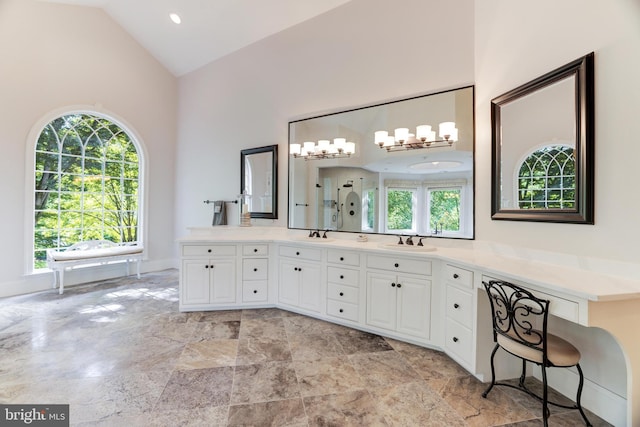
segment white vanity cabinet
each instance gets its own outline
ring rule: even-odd
[[[268,301],[269,255],[269,244],[246,244],[242,246],[242,301],[245,303],[263,303]]]
[[[474,332],[475,306],[473,272],[469,270],[450,264],[445,264],[443,270],[443,279],[446,297],[445,308],[445,337],[444,346],[447,353],[469,370],[473,371],[473,350],[475,346]]]
[[[322,307],[321,300],[321,291],[322,277],[321,270],[322,250],[313,248],[282,245],[279,249],[279,274],[278,301],[282,304],[316,313],[320,312]]]
[[[366,325],[408,335],[425,342],[429,341],[430,333],[431,301],[431,280],[427,278],[431,276],[431,261],[408,258],[404,256],[395,256],[367,255],[366,301]]]
[[[355,252],[345,251],[334,249],[329,249],[327,253],[327,315],[336,318],[353,322],[358,322],[360,316],[359,305],[360,291],[360,254]]]
[[[181,246],[182,252],[182,267],[180,289],[180,310],[185,309],[210,305],[225,304],[232,304],[236,302],[236,245],[202,244],[185,244]]]

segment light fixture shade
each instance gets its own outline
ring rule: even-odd
[[[346,142],[345,145],[345,150],[344,148],[345,153],[350,154],[354,154],[355,152],[355,143],[353,142]]]
[[[333,143],[335,147],[338,151],[343,150],[344,150],[346,142],[346,139],[344,138],[334,138]]]
[[[423,141],[426,141],[431,133],[431,126],[429,125],[420,125],[416,127],[416,138]]]
[[[387,141],[388,135],[388,131],[376,131],[374,134],[374,143],[380,146],[384,145]]]
[[[300,155],[301,151],[301,144],[296,143],[292,143],[291,145],[290,143],[290,154],[295,156]]]
[[[384,147],[388,147],[396,145],[395,144],[395,140],[394,136],[390,135],[389,135],[384,143]]]
[[[170,13],[169,16],[172,22],[173,22],[176,24],[180,24],[181,22],[181,17],[176,13]]]
[[[395,136],[395,141],[399,142],[403,142],[408,140],[409,129],[407,128],[396,128],[394,132]]]
[[[304,147],[303,152],[304,153],[309,154],[313,154],[315,151],[315,143],[313,142],[304,142],[303,147]]]
[[[328,140],[319,140],[318,143],[318,150],[322,152],[327,152],[329,149],[330,141]]]
[[[439,126],[439,134],[440,138],[442,138],[450,140],[457,141],[457,130],[455,127],[455,122],[442,122]],[[455,135],[455,140],[454,138]]]
[[[338,154],[339,151],[337,146],[334,144],[330,144],[326,152],[330,154]]]

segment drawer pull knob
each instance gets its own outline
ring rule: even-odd
[[[458,279],[459,277],[460,276],[456,273],[454,273],[453,276],[454,279]]]
[[[205,265],[205,269],[206,267],[208,270],[209,266],[210,265]]]
[[[455,309],[458,309],[459,308],[459,304],[458,303],[454,303],[454,305],[453,305]]]
[[[254,294],[258,294],[256,293],[259,291],[255,290],[253,292]]]
[[[343,313],[344,310],[342,308],[338,310],[340,311],[338,312]]]
[[[254,268],[253,271],[256,272],[259,270],[256,268]]]
[[[344,257],[340,257],[340,261],[344,261]]]
[[[394,287],[396,286],[396,283],[392,283],[391,286]]]
[[[207,250],[209,254],[210,253],[212,252],[212,249],[209,249]]]
[[[294,267],[294,271],[298,271],[298,268],[296,267]]]
[[[397,269],[399,267],[399,263],[395,263],[394,265]]]
[[[339,293],[340,296],[344,296],[344,293],[342,292]]]
[[[458,338],[457,337],[453,337],[453,342],[458,342]]]
[[[300,255],[300,252],[296,252],[296,255]]]
[[[340,275],[340,279],[344,279],[344,275]]]
[[[258,249],[256,248],[255,247],[253,251],[255,252],[253,253],[256,253],[258,252]]]
[[[401,288],[402,285],[399,283],[397,284],[397,288]]]

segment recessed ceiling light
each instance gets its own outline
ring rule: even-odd
[[[169,16],[173,23],[174,22],[175,24],[179,24],[181,23],[181,19],[179,15],[175,13],[170,13]]]

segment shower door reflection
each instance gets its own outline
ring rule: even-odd
[[[363,231],[376,232],[379,228],[377,210],[377,186],[378,174],[361,168],[341,167],[326,167],[318,169],[318,181],[316,185],[317,209],[317,228],[322,229],[357,232]]]

